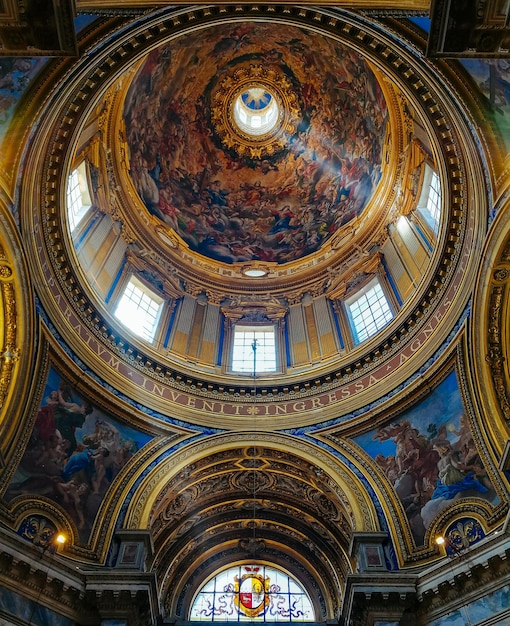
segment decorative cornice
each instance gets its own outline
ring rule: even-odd
[[[366,624],[369,616],[397,618],[399,624],[425,626],[441,616],[446,615],[469,602],[500,588],[507,582],[510,569],[508,538],[495,536],[451,558],[446,557],[439,563],[424,571],[407,574],[396,572],[388,572],[384,575],[378,574],[360,574],[348,576],[342,616],[349,617],[352,623]]]
[[[486,539],[472,547],[462,551],[457,556],[447,557],[435,567],[420,573],[417,583],[417,599],[420,604],[417,610],[420,615],[427,615],[444,613],[447,606],[449,611],[465,605],[467,601],[481,595],[491,589],[497,588],[498,584],[508,580],[508,576],[510,572],[510,550],[508,546],[508,536],[502,533]]]

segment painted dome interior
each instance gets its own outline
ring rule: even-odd
[[[437,626],[479,593],[498,594],[508,576],[509,360],[510,262],[509,159],[510,71],[502,58],[470,64],[429,54],[421,9],[410,16],[376,2],[355,2],[357,9],[289,4],[158,6],[132,0],[108,8],[98,0],[76,0],[83,10],[75,53],[0,62],[0,110],[17,88],[18,100],[0,143],[0,492],[0,623],[15,602],[3,602],[2,585],[39,607],[32,623],[87,626],[120,618],[126,626],[187,625],[191,621],[262,621],[307,621],[315,624],[396,622],[402,617]],[[300,596],[307,616],[292,614],[292,592]],[[468,558],[442,559],[456,548],[472,550]],[[57,531],[65,533],[69,542],[51,551]],[[21,610],[6,624],[27,622]],[[482,625],[496,624],[495,611]]]
[[[323,362],[328,369],[345,361],[373,329],[350,330],[350,302],[356,292],[384,298],[376,332],[390,329],[426,288],[425,277],[434,270],[434,256],[448,208],[442,205],[440,176],[435,160],[436,140],[403,92],[403,87],[338,37],[293,25],[256,21],[239,24],[220,24],[169,39],[122,71],[89,115],[74,163],[87,162],[88,172],[83,172],[103,234],[71,226],[71,234],[91,300],[117,318],[122,288],[130,274],[140,290],[148,284],[161,311],[156,314],[158,329],[143,337],[167,364],[176,363],[185,368],[196,358],[189,353],[189,341],[169,328],[174,302],[189,297],[205,314],[193,331],[182,318],[182,333],[203,333],[208,323],[209,347],[201,339],[195,348],[201,370],[237,385],[229,364],[235,321],[278,325],[277,333],[291,335],[276,356],[275,375],[292,379]],[[436,222],[432,228],[418,208],[420,198],[429,188],[431,171],[436,178]],[[286,325],[285,316],[299,305],[302,316],[312,311],[323,337],[313,338],[309,326]],[[97,237],[104,237],[110,269],[98,269]],[[220,331],[218,314],[229,320],[224,342]],[[102,138],[99,144],[90,144],[89,135],[96,126]],[[308,345],[306,355],[296,352],[303,341]]]
[[[146,210],[175,231],[193,251],[225,263],[260,261],[279,264],[300,259],[317,251],[343,227],[361,216],[377,188],[381,175],[388,111],[379,82],[366,61],[336,41],[289,25],[277,29],[265,23],[217,27],[176,39],[152,52],[141,65],[129,87],[123,112],[129,156],[129,173]],[[266,108],[272,116],[260,133],[239,125],[241,111],[262,111]],[[263,97],[253,98],[255,88]],[[253,128],[256,116],[249,117]]]

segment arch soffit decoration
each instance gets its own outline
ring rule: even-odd
[[[471,370],[477,392],[483,400],[483,406],[487,407],[483,417],[488,437],[500,457],[510,436],[510,253],[510,221],[507,195],[502,191],[495,219],[491,225],[488,238],[482,256],[483,261],[480,266],[473,298],[473,320],[484,320],[484,323],[472,324],[470,337],[473,348],[470,354]]]
[[[442,241],[443,251],[434,268],[435,274],[405,320],[369,342],[353,355],[354,360],[310,381],[298,381],[293,389],[279,385],[277,397],[269,390],[270,405],[282,407],[281,427],[301,425],[315,419],[315,409],[320,407],[325,419],[350,411],[379,397],[382,391],[404,381],[419,365],[432,356],[465,306],[465,301],[456,295],[473,274],[477,256],[472,254],[481,235],[481,216],[486,206],[480,169],[471,155],[476,153],[470,139],[462,130],[461,120],[454,107],[432,90],[433,81],[417,71],[410,56],[402,51],[396,56],[393,44],[391,51],[393,78],[409,96],[418,109],[423,106],[427,123],[436,136],[438,151],[451,154],[446,164],[438,161],[451,202],[449,222]],[[115,383],[122,390],[128,377],[138,383],[141,391],[147,391],[147,404],[164,412],[175,409],[177,397],[178,409],[185,419],[198,422],[205,419],[213,424],[218,389],[208,390],[195,378],[178,372],[137,346],[119,345],[116,333],[102,312],[96,309],[82,291],[67,257],[62,219],[58,214],[57,181],[66,175],[61,140],[75,135],[94,88],[106,88],[120,70],[119,61],[124,55],[114,55],[114,50],[103,51],[93,68],[83,67],[77,73],[77,80],[68,93],[71,108],[61,109],[51,133],[57,139],[48,146],[47,162],[53,164],[33,186],[23,189],[28,199],[42,193],[47,209],[40,215],[27,216],[27,224],[44,238],[41,255],[33,248],[30,255],[49,273],[38,277],[51,283],[52,289],[41,295],[49,311],[58,318],[67,315],[68,341],[85,360],[93,360],[95,369]],[[354,18],[308,10],[294,11],[292,18],[299,23],[314,18],[325,31],[341,32],[344,40],[368,53],[372,62],[387,67],[389,42],[381,35],[352,22]],[[185,11],[172,21],[159,19],[158,36],[152,46],[170,36],[192,15],[208,23],[218,17],[211,10],[197,9],[196,13]],[[247,428],[249,403],[238,399],[237,390],[234,397],[224,390],[223,412],[227,404],[232,407],[232,424]],[[135,57],[127,37],[120,45],[129,58]],[[138,38],[149,37],[149,26],[139,26]],[[264,415],[273,415],[265,400],[258,400]],[[474,173],[469,180],[464,173],[466,161]],[[377,40],[380,52],[377,59],[373,52]],[[272,9],[261,9],[273,18]],[[82,341],[77,343],[75,339],[77,329]],[[150,26],[151,40],[156,31]],[[88,348],[84,354],[83,340]],[[301,402],[296,409],[295,399]],[[292,411],[292,419],[285,415]]]
[[[35,359],[35,333],[34,306],[28,270],[17,230],[9,208],[4,202],[3,194],[0,197],[0,294],[0,464],[9,462],[16,449],[15,444],[19,435],[18,425],[22,419],[30,392],[30,373]]]
[[[159,572],[162,587],[169,595],[167,601],[178,615],[189,603],[198,583],[223,565],[249,559],[252,551],[260,559],[281,565],[303,581],[320,607],[320,613],[329,614],[338,603],[336,596],[352,566],[348,552],[352,532],[356,530],[377,530],[379,526],[372,500],[358,477],[330,454],[310,443],[299,442],[290,437],[253,432],[244,436],[225,434],[190,444],[158,464],[133,492],[124,524],[125,528],[146,528],[151,530],[155,547],[152,569]],[[313,580],[331,581],[320,591]],[[222,546],[221,554],[216,550],[219,542]],[[338,580],[338,572],[342,572],[343,580]]]
[[[327,452],[310,443],[284,435],[264,433],[256,431],[243,435],[233,433],[218,435],[213,438],[193,443],[174,453],[165,462],[161,463],[141,481],[132,495],[129,508],[126,513],[125,524],[126,528],[150,528],[152,514],[155,507],[159,508],[158,501],[164,499],[171,476],[176,476],[199,459],[231,449],[236,449],[245,441],[246,448],[270,448],[280,455],[284,449],[301,462],[318,468],[332,480],[339,490],[337,497],[349,514],[352,530],[377,530],[377,519],[372,500],[351,470]]]

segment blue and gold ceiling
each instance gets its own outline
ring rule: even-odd
[[[184,620],[195,589],[219,567],[256,558],[292,572],[307,588],[320,621],[337,617],[348,575],[357,568],[351,545],[358,534],[383,533],[384,564],[390,572],[432,565],[441,555],[434,535],[448,532],[458,541],[475,542],[501,527],[507,512],[508,483],[499,465],[508,436],[508,308],[509,256],[504,125],[510,103],[492,102],[458,63],[425,59],[426,34],[401,15],[368,17],[371,12],[284,5],[229,6],[100,12],[77,34],[79,55],[42,61],[27,58],[3,63],[5,122],[2,142],[0,257],[1,305],[0,521],[5,531],[36,544],[62,528],[71,538],[59,555],[74,567],[108,568],[115,563],[115,533],[143,531],[150,534],[154,551],[147,566],[158,578],[160,603],[171,616]],[[280,330],[282,366],[267,377],[238,376],[228,368],[228,344],[233,324],[244,319],[274,323]],[[141,341],[115,318],[112,306],[129,271],[151,285],[168,305],[155,343]],[[378,333],[360,345],[349,339],[344,300],[377,275],[393,292],[394,319]],[[426,164],[438,173],[443,191],[441,224],[429,246],[411,247],[399,230],[402,219],[420,232],[415,210]],[[92,211],[84,227],[73,235],[66,219],[66,185],[69,172],[83,161],[89,169]],[[508,87],[503,64],[489,74]]]

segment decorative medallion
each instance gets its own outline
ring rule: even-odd
[[[44,549],[48,548],[57,532],[57,529],[54,523],[44,516],[35,514],[29,516],[24,519],[18,530],[18,535],[36,546]]]
[[[485,533],[479,521],[475,518],[467,517],[456,521],[446,530],[447,546],[447,553],[451,556],[467,548],[476,543],[485,537]]]
[[[234,577],[235,583],[234,587],[236,594],[234,598],[234,602],[240,612],[251,618],[261,615],[269,604],[270,581],[269,577],[264,578],[259,572],[259,568],[255,566],[253,567],[246,567],[246,572],[239,579],[238,575]]]
[[[259,159],[276,154],[285,148],[292,136],[296,133],[301,114],[297,96],[288,77],[284,73],[282,66],[246,63],[236,66],[222,76],[213,89],[211,95],[211,118],[214,129],[224,146],[242,156],[247,156],[252,159]]]

